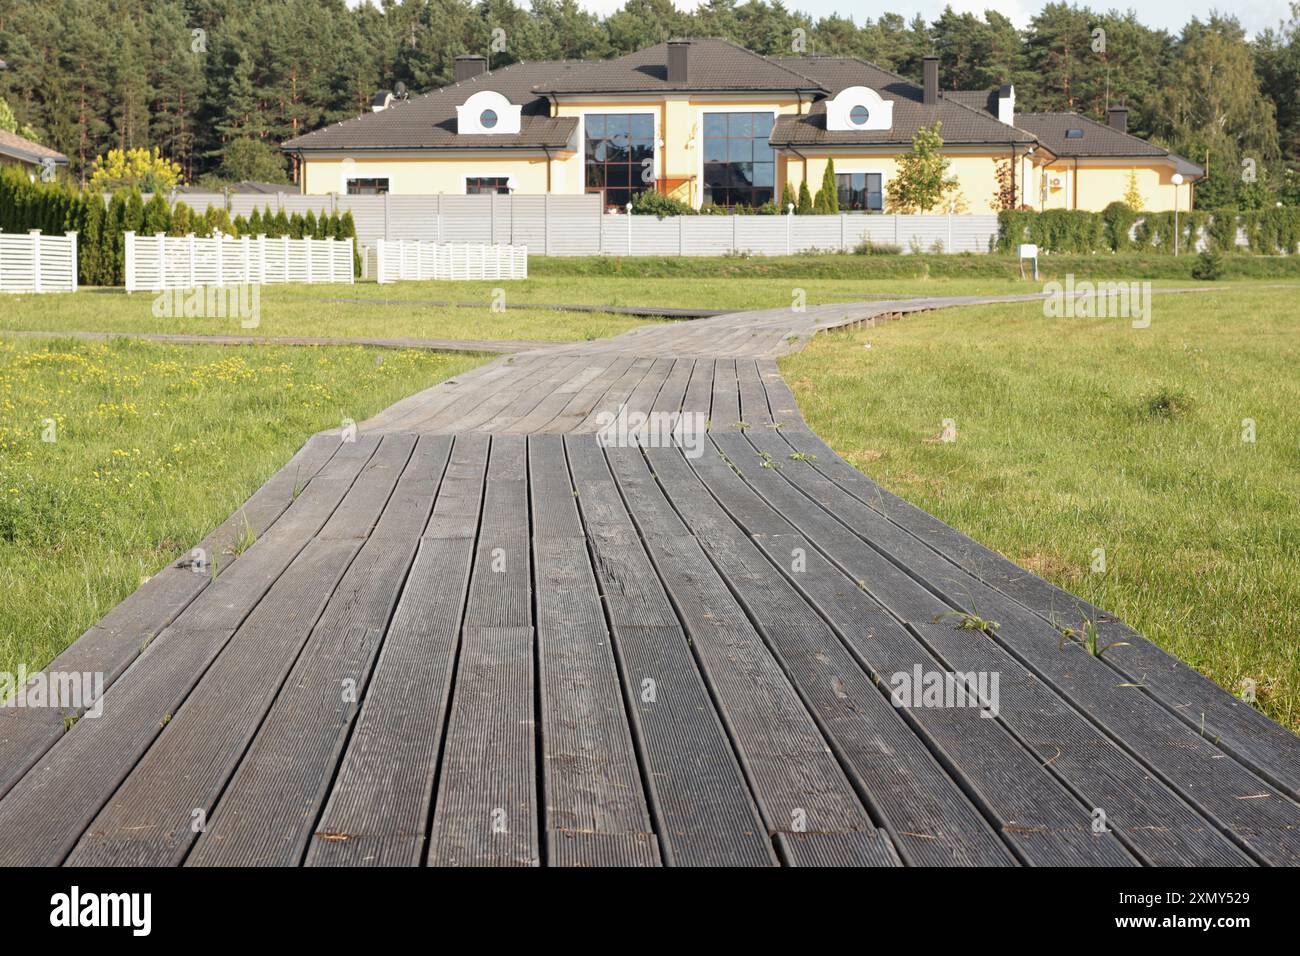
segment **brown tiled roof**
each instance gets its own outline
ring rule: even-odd
[[[366,113],[284,142],[281,148],[312,150],[418,149],[431,148],[468,149],[495,148],[561,148],[568,144],[578,121],[573,117],[549,117],[548,101],[533,91],[536,85],[546,81],[572,64],[556,61],[512,64],[404,101],[400,100],[381,112]],[[456,108],[479,90],[494,90],[522,108],[520,133],[514,134],[457,135]]]
[[[1060,157],[1112,157],[1167,156],[1168,150],[1127,133],[1072,112],[1048,113],[1016,113],[1016,125],[1034,134],[1046,146]],[[1083,134],[1076,138],[1067,137],[1067,130],[1078,130]]]
[[[29,163],[38,163],[47,158],[53,159],[59,165],[66,164],[68,160],[66,156],[50,148],[34,142],[11,132],[0,130],[0,155],[10,156]]]
[[[860,59],[835,57],[782,58],[776,61],[813,78],[833,95],[850,86],[866,86],[894,103],[892,128],[888,130],[853,131],[827,131],[825,124],[825,100],[818,101],[805,116],[779,116],[771,137],[773,145],[814,146],[909,144],[917,130],[939,121],[944,142],[951,145],[1033,143],[1035,138],[1024,130],[1007,126],[986,113],[942,95],[936,105],[924,105],[922,88],[902,77]]]
[[[711,38],[690,38],[688,80],[680,83],[670,83],[667,78],[668,43],[660,43],[613,60],[572,63],[552,80],[536,87],[540,93],[595,93],[705,91],[815,91],[821,88],[817,82],[776,60],[761,56],[726,40]]]

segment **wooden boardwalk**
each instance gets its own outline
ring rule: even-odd
[[[0,865],[987,865],[1294,865],[1300,862],[1300,740],[1113,619],[912,507],[849,466],[807,429],[773,359],[821,329],[967,300],[927,300],[737,314],[504,357],[392,406],[347,440],[321,433],[200,546],[221,558],[219,575],[167,567],[53,662],[51,670],[104,673],[103,713],[66,726],[63,711],[0,709]],[[898,696],[899,678],[942,676],[973,699]],[[1056,629],[1099,620],[1104,641],[1128,641],[1095,658]],[[958,628],[944,613],[972,609],[1000,624],[995,636]],[[616,440],[618,419],[651,416],[649,438]],[[257,542],[231,553],[246,523]]]

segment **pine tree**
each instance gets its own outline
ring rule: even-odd
[[[787,213],[796,203],[795,195],[788,180],[783,186],[781,199],[780,212],[783,214]]]
[[[807,182],[805,180],[800,182],[796,214],[801,215],[811,214],[814,210],[814,206]]]

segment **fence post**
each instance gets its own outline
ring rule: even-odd
[[[135,264],[135,256],[134,241],[135,235],[133,231],[127,231],[123,233],[124,243],[124,284],[128,294],[132,293],[134,286]]]
[[[840,219],[840,245],[841,253],[846,252],[846,213],[840,211],[839,215]]]
[[[495,245],[496,243],[496,213],[495,209],[496,201],[495,197],[497,193],[493,192],[489,194],[489,243]]]
[[[442,194],[439,193],[436,200],[436,228],[435,241],[440,244],[443,242],[443,230],[441,204]]]
[[[186,234],[188,250],[188,280],[185,284],[184,288],[194,288],[196,285],[196,266],[195,233]]]
[[[678,216],[679,228],[679,233],[678,237],[679,243],[678,256],[686,256],[686,225],[685,227],[686,216]]]
[[[290,237],[286,235],[282,237],[282,254],[283,268],[282,281],[288,283],[290,279]]]
[[[243,261],[243,280],[246,284],[253,285],[250,251],[251,237],[246,235],[241,238]]]
[[[734,255],[738,254],[738,218],[734,213],[731,215],[732,237],[732,254]]]
[[[376,263],[375,276],[377,284],[385,284],[384,272],[385,252],[385,241],[382,237],[375,240]]]
[[[951,212],[949,212],[947,217],[948,237],[948,242],[946,252],[951,253],[954,251],[953,244],[953,216]]]
[[[791,233],[793,214],[794,216],[793,210],[788,210],[786,218],[786,254],[787,256],[791,254]]]
[[[899,231],[899,213],[894,213],[894,245],[897,245],[901,247]]]
[[[328,273],[328,280],[332,285],[336,280],[336,241],[329,238],[326,242],[329,266]]]
[[[391,238],[389,233],[390,225],[389,194],[385,192],[383,201],[384,213],[384,239]]]
[[[78,285],[78,262],[77,241],[78,233],[75,231],[70,231],[65,233],[70,243],[71,263],[71,289],[73,292],[77,291]]]
[[[313,250],[311,237],[304,237],[304,248],[307,272],[307,279],[308,283],[313,283],[313,259],[312,252]]]
[[[224,235],[218,232],[214,232],[211,238],[215,249],[216,257],[216,285],[219,287],[224,287],[224,268],[223,257],[224,253],[223,249]]]
[[[551,193],[544,194],[543,223],[543,254],[547,256],[551,255],[550,232],[550,215]]]
[[[598,254],[604,255],[603,238],[603,233],[604,215],[603,204],[598,194],[597,199],[594,205],[596,210],[597,224]]]
[[[37,229],[33,229],[28,231],[32,239],[33,288],[36,293],[41,293],[41,271],[40,254],[41,232]]]

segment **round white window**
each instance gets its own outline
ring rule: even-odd
[[[869,119],[870,113],[867,107],[862,105],[857,105],[851,108],[849,116],[850,122],[855,126],[865,126]]]
[[[487,129],[492,129],[497,125],[498,121],[497,113],[494,110],[488,109],[481,112],[480,121],[482,128]]]

